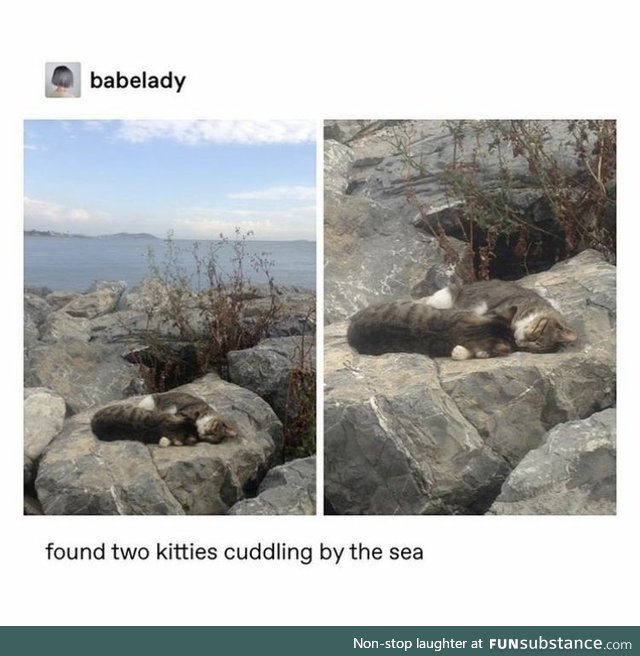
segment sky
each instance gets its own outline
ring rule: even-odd
[[[105,121],[29,120],[24,123],[25,173],[24,229],[48,230],[94,236],[122,232],[147,232],[163,239],[172,230],[175,238],[217,239],[221,233],[231,237],[236,227],[260,240],[315,240],[315,124],[311,121],[159,121],[142,120]]]

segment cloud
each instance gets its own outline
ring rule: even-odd
[[[102,223],[110,220],[110,215],[106,212],[98,210],[91,210],[84,208],[71,208],[58,203],[26,197],[24,199],[24,212],[25,228],[28,223],[37,227],[44,227],[48,225],[62,226],[66,225],[73,226],[95,222]]]
[[[315,200],[316,191],[314,186],[277,186],[263,189],[241,192],[234,192],[227,195],[229,199],[248,200]]]
[[[48,149],[44,146],[40,146],[33,144],[29,144],[25,143],[24,145],[24,149],[26,150],[39,151],[45,151]]]
[[[83,125],[84,129],[91,132],[101,132],[105,130],[108,124],[109,124],[113,121],[107,120],[84,120]]]
[[[300,208],[285,210],[254,210],[190,208],[172,223],[177,237],[204,239],[216,239],[221,233],[229,237],[238,226],[243,232],[252,231],[255,239],[264,240],[315,239],[315,206],[305,206]]]
[[[77,139],[76,129],[75,127],[78,121],[65,120],[60,122],[60,127],[65,133],[65,138],[70,139]]]
[[[221,218],[214,218],[198,220],[185,218],[175,222],[175,232],[178,237],[200,239],[217,239],[221,233],[228,237],[232,236],[235,229],[238,228],[244,233],[251,231],[255,240],[285,240],[300,239],[315,240],[315,229],[311,226],[293,227],[289,224],[265,220],[239,220],[231,221]]]
[[[286,220],[299,219],[303,221],[315,222],[315,205],[299,207],[287,209],[270,210],[258,209],[247,209],[194,207],[184,208],[180,211],[181,216],[187,216],[193,219],[203,219],[213,216],[219,217],[231,222],[237,219],[241,219],[249,217],[253,217],[257,220],[282,219]]]
[[[138,143],[159,139],[171,140],[186,145],[211,144],[236,144],[259,145],[286,143],[290,144],[311,143],[315,140],[316,130],[314,121],[305,120],[277,120],[267,121],[215,120],[124,120],[119,123],[114,136],[129,142]]]

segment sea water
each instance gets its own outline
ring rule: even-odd
[[[130,290],[143,279],[153,275],[152,261],[161,272],[167,263],[168,253],[167,242],[159,239],[126,236],[90,238],[78,237],[24,236],[24,286],[43,287],[62,291],[86,291],[95,280],[125,280]],[[256,283],[266,283],[265,274],[252,270],[249,256],[266,254],[266,258],[272,262],[270,273],[276,283],[280,285],[314,289],[316,284],[315,263],[316,243],[308,241],[248,241],[244,243],[246,256],[243,263],[243,271],[247,278]],[[179,268],[192,278],[193,284],[197,286],[196,261],[193,252],[195,241],[173,239],[172,243]],[[217,264],[223,271],[232,272],[234,250],[227,244],[217,250]],[[201,261],[206,261],[209,247],[217,242],[200,241],[197,246]]]

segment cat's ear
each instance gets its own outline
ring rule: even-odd
[[[562,343],[571,343],[575,342],[578,338],[578,333],[567,326],[560,324],[558,334],[559,338]]]
[[[225,436],[230,437],[236,437],[237,435],[237,430],[228,424],[224,423],[224,430]]]

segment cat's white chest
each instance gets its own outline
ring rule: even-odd
[[[449,288],[446,287],[427,297],[420,300],[430,307],[438,309],[449,309],[453,308],[453,297]]]
[[[147,395],[138,403],[138,407],[147,410],[152,411],[156,409],[156,405],[152,395]]]

